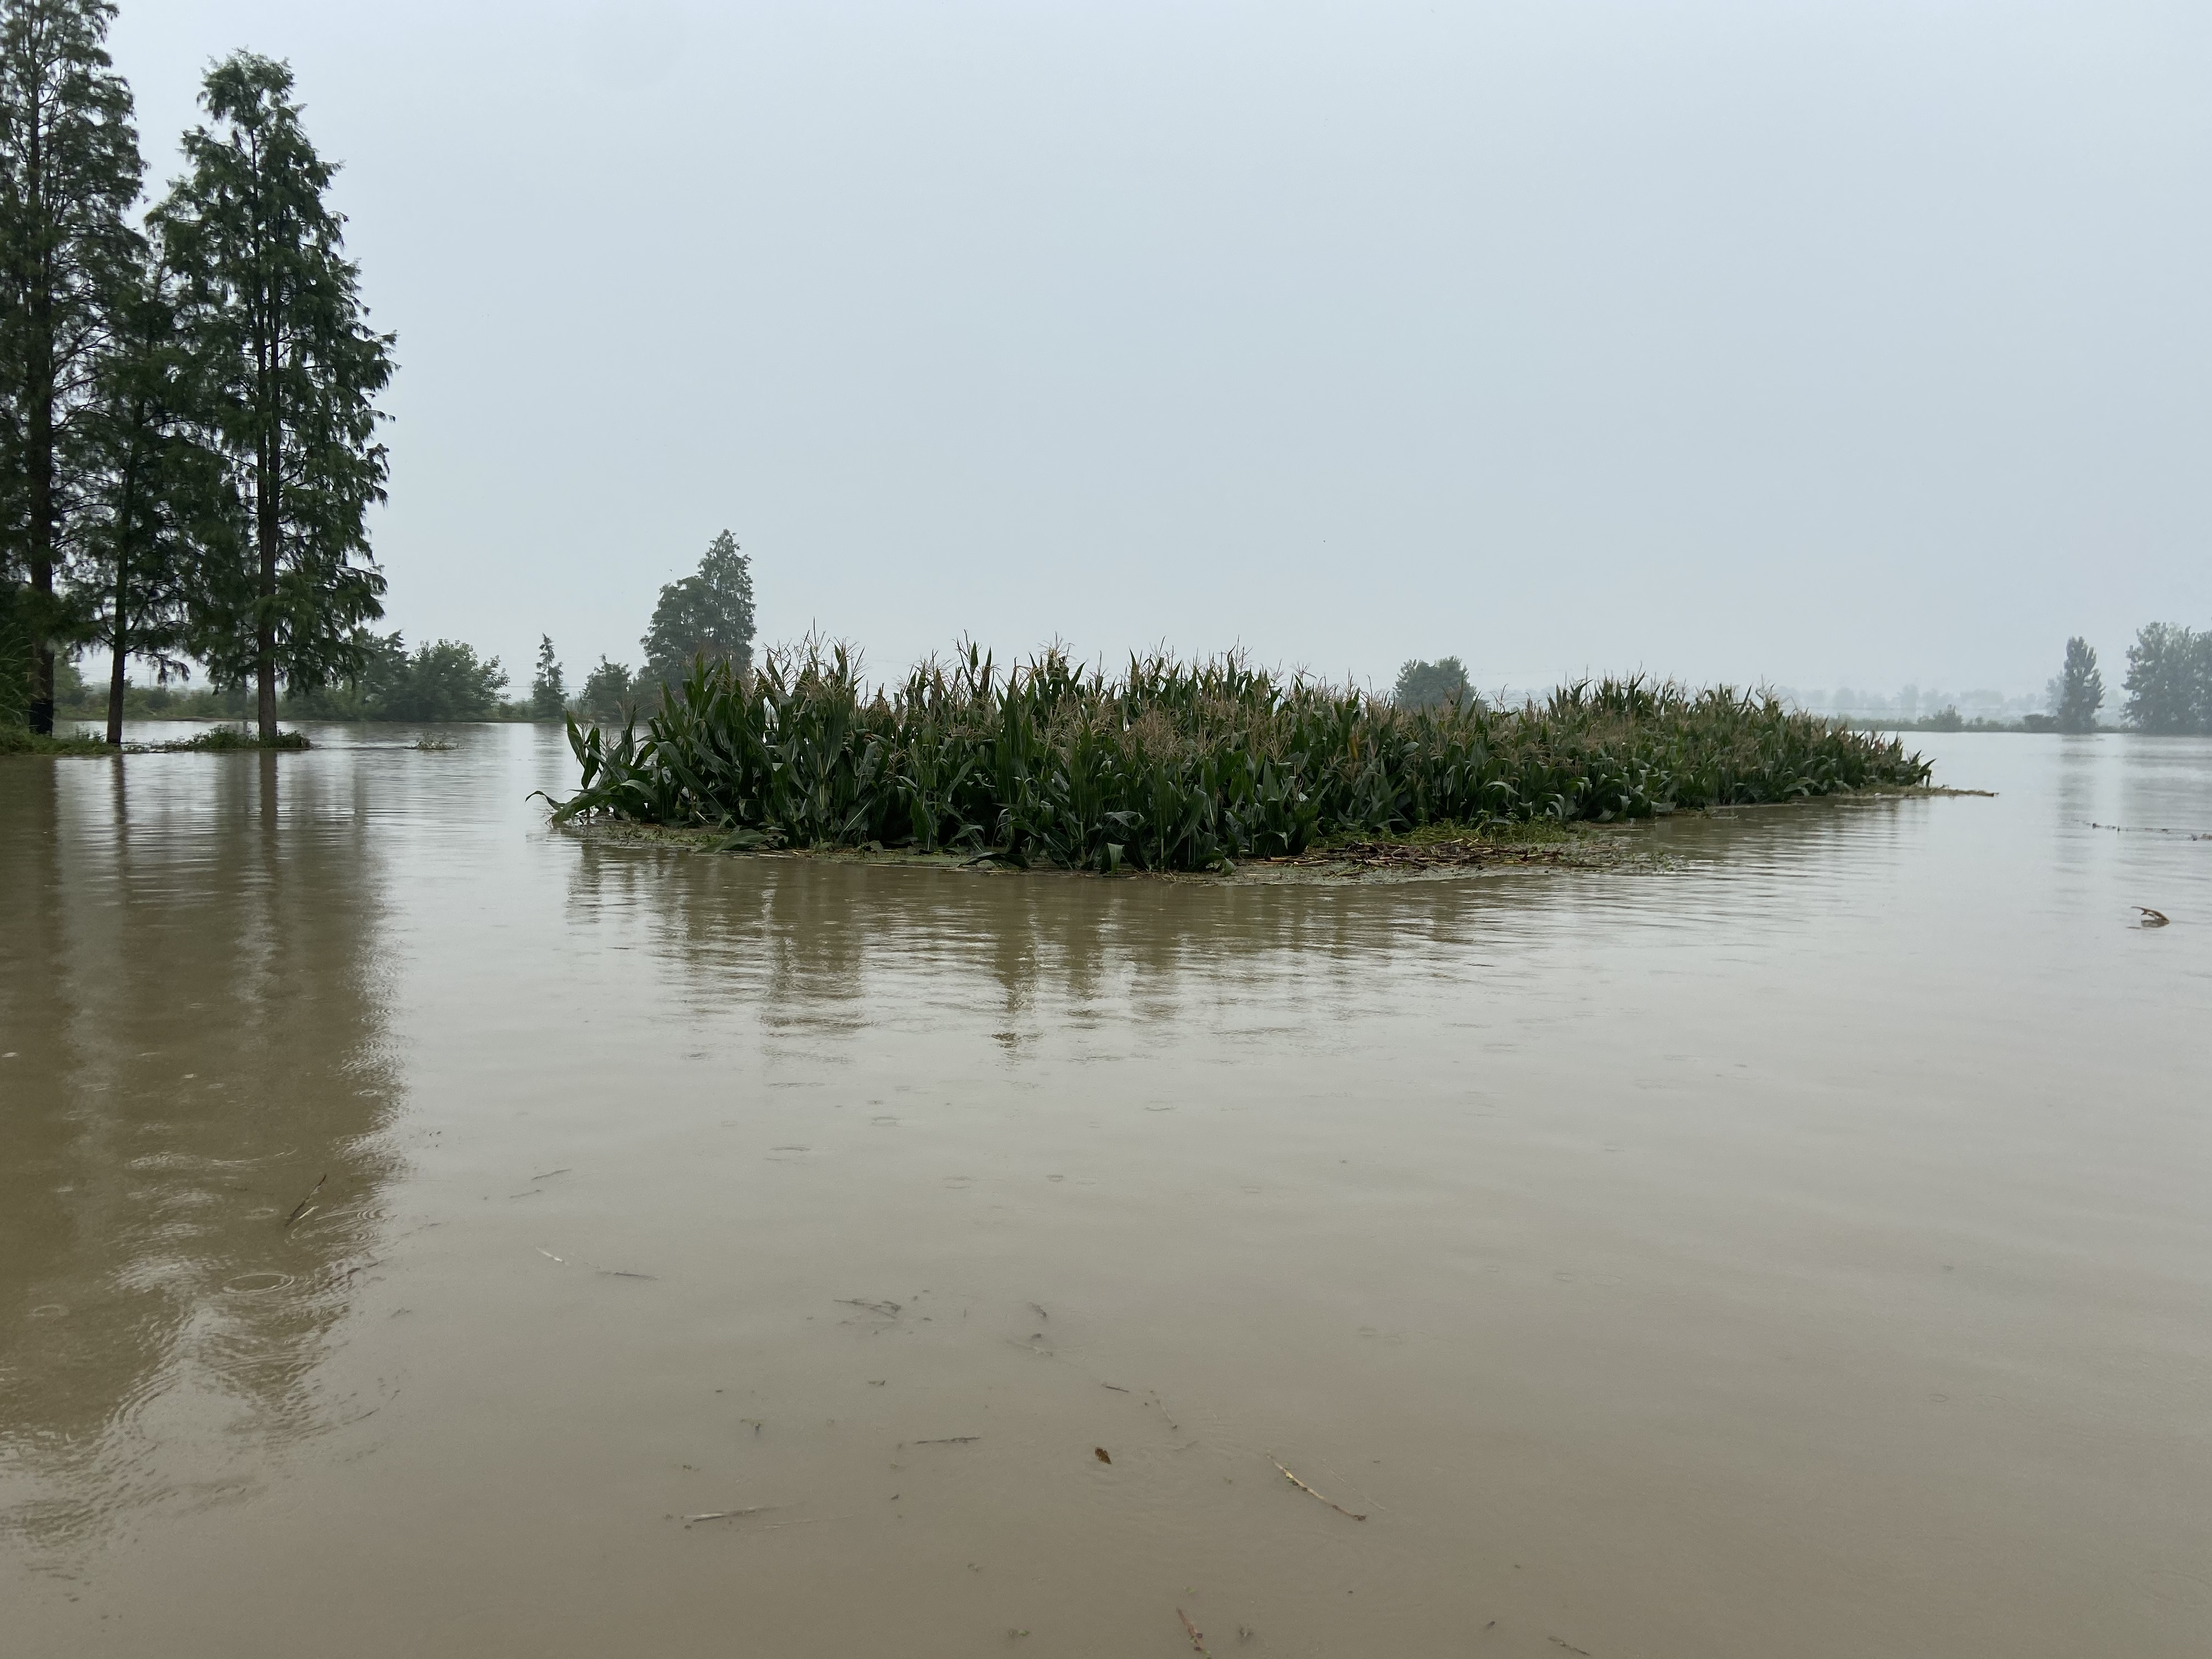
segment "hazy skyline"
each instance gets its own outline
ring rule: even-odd
[[[112,45],[136,92],[152,189],[165,187],[206,61],[242,46],[292,62],[316,143],[344,167],[336,191],[377,325],[398,331],[391,505],[374,523],[392,627],[496,651],[522,685],[540,632],[552,634],[575,684],[600,653],[634,663],[654,597],[726,526],[754,557],[764,642],[821,627],[889,672],[966,633],[1011,655],[1059,635],[1085,656],[1162,642],[1387,682],[1402,658],[1458,653],[1482,686],[1639,666],[1700,680],[2039,687],[2079,631],[2116,667],[2137,624],[2212,623],[2211,12],[2184,5],[1541,3],[1480,7],[289,4],[126,0]]]

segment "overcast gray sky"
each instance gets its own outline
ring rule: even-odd
[[[811,0],[775,4],[125,0],[112,46],[135,88],[152,173],[166,182],[206,61],[241,45],[292,62],[379,323],[399,332],[390,502],[375,526],[392,625],[499,652],[522,682],[539,633],[551,633],[575,681],[599,653],[633,661],[656,593],[727,526],[754,557],[764,640],[822,627],[890,672],[967,632],[1008,653],[1060,635],[1087,655],[1163,642],[1387,681],[1404,657],[1459,653],[1486,686],[1637,666],[1702,679],[2039,687],[2077,630],[2115,664],[2140,622],[2212,618],[2212,5],[2024,0],[1545,0],[1456,5]]]

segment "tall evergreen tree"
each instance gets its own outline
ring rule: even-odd
[[[219,684],[254,683],[262,737],[276,735],[277,682],[309,692],[356,669],[362,623],[380,616],[384,579],[372,560],[364,522],[368,507],[386,498],[386,451],[374,436],[381,416],[373,401],[392,376],[393,336],[371,331],[359,295],[358,268],[343,255],[342,218],[325,199],[336,167],[319,155],[304,131],[288,65],[242,52],[210,69],[200,100],[211,122],[184,135],[187,170],[155,215],[186,289],[185,323],[195,354],[209,371],[215,427],[248,524],[240,558],[204,561],[194,647]]]
[[[2079,733],[2094,731],[2097,714],[2105,698],[2105,690],[2094,651],[2082,637],[2075,636],[2068,640],[2061,676],[2048,684],[2050,708],[2060,732]]]
[[[226,498],[220,457],[201,442],[204,397],[198,367],[179,336],[171,276],[158,257],[149,261],[116,307],[112,349],[106,356],[92,429],[100,465],[94,490],[100,509],[88,538],[81,589],[91,605],[88,636],[112,654],[106,738],[119,745],[128,662],[134,656],[152,665],[162,683],[180,669],[188,599],[201,552],[231,553],[237,519],[234,502]]]
[[[549,635],[542,635],[532,689],[532,714],[536,720],[558,720],[563,716],[568,702],[563,672]]]
[[[741,673],[750,670],[755,626],[754,593],[749,561],[726,528],[713,538],[696,574],[663,586],[642,647],[647,661],[643,680],[659,680],[665,689],[680,682],[696,658],[727,662]]]
[[[94,465],[89,428],[117,295],[139,262],[139,240],[126,216],[139,196],[143,173],[127,84],[114,70],[103,43],[115,9],[110,0],[0,0],[0,580],[21,577],[27,586],[15,606],[29,646],[26,714],[33,731],[52,730],[55,648],[77,631],[63,586],[82,549],[93,510],[87,502],[86,476]]]

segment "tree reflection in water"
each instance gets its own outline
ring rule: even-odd
[[[998,873],[785,857],[722,856],[667,848],[586,842],[570,871],[568,908],[570,924],[636,929],[640,952],[665,969],[671,1011],[705,1015],[748,1005],[761,1024],[767,1058],[835,1060],[836,1039],[881,1021],[923,1018],[934,999],[971,1019],[987,996],[995,1000],[1009,1042],[1018,1043],[1040,1024],[1170,1023],[1192,1001],[1232,996],[1241,975],[1258,974],[1279,990],[1286,962],[1296,963],[1316,1008],[1327,1008],[1336,989],[1425,941],[1454,947],[1514,935],[1540,938],[1542,906],[1558,896],[1548,876],[1437,883],[1414,908],[1385,888],[1319,882],[1249,886],[1143,877],[1106,878],[1057,872]],[[884,995],[894,980],[907,982],[896,998]]]
[[[309,1435],[375,1402],[323,1398],[314,1371],[348,1306],[349,1279],[372,1252],[393,1158],[378,1139],[398,1096],[379,990],[380,872],[357,780],[314,757],[269,755],[16,765],[0,794],[0,1106],[9,1153],[0,1170],[0,1527],[36,1544],[68,1542],[145,1506],[202,1499],[244,1484],[247,1454]],[[286,1226],[302,1194],[326,1174],[310,1210]]]

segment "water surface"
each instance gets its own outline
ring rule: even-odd
[[[1998,796],[1815,806],[1656,826],[1668,868],[1379,885],[1238,886],[860,866],[579,843],[525,796],[571,775],[556,733],[483,726],[428,754],[397,732],[331,728],[313,753],[0,763],[0,1650],[74,1656],[1175,1655],[1188,1613],[1215,1655],[2199,1656],[2212,1644],[2211,841],[2212,743],[2180,739],[1935,737],[1940,776]]]

